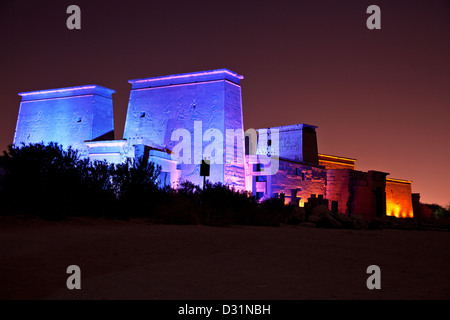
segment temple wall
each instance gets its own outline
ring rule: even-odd
[[[312,195],[323,195],[325,198],[326,190],[326,170],[323,168],[287,161],[280,160],[280,164],[278,172],[273,176],[271,178],[271,194],[276,194],[285,193],[285,203],[294,203],[298,200],[301,206]]]
[[[351,204],[351,214],[357,214],[364,217],[367,220],[373,220],[372,210],[373,202],[372,191],[370,187],[361,185],[357,185],[352,187]]]
[[[225,69],[204,72],[135,80],[130,80],[133,86],[131,92],[123,139],[143,138],[160,147],[173,150],[183,142],[182,157],[186,149],[190,156],[180,161],[181,179],[190,181],[195,184],[202,185],[204,180],[200,175],[200,162],[213,142],[224,152],[220,157],[217,152],[210,153],[217,158],[211,162],[209,181],[213,183],[226,183],[238,189],[245,189],[244,149],[241,92],[239,82],[242,77]],[[227,164],[227,144],[234,143],[235,163]],[[230,129],[234,130],[238,129],[242,131],[241,138],[227,141],[227,133]],[[189,141],[174,135],[184,131]]]
[[[327,199],[331,210],[346,214],[361,214],[369,220],[386,215],[400,217],[413,217],[413,205],[410,180],[386,179],[387,173],[375,171],[364,172],[355,170],[356,159],[317,153],[316,125],[298,124],[253,130],[252,137],[257,137],[256,150],[249,147],[246,155],[243,125],[243,113],[240,81],[243,77],[227,69],[198,72],[134,80],[129,81],[132,85],[128,107],[123,140],[114,140],[114,129],[112,95],[115,91],[101,86],[92,85],[19,93],[22,97],[14,137],[14,144],[27,143],[54,142],[80,150],[83,156],[116,164],[143,154],[162,168],[160,186],[169,185],[175,187],[179,181],[187,180],[197,185],[203,185],[203,179],[200,175],[200,163],[204,157],[211,161],[209,181],[213,183],[219,182],[241,190],[247,189],[262,199],[284,194],[285,202],[302,204],[313,195]],[[416,198],[414,209],[425,217],[430,214],[420,207]],[[268,159],[270,155],[270,169],[264,166]]]
[[[329,155],[322,154],[318,154],[318,158],[319,164],[325,166],[327,170],[328,169],[350,169],[355,170],[356,168],[356,159],[342,157]]]
[[[326,197],[329,201],[330,210],[332,207],[332,202],[335,201],[338,203],[338,212],[340,213],[349,214],[348,202],[351,196],[352,191],[350,182],[351,178],[351,171],[348,169],[326,169],[327,175]]]
[[[432,211],[427,205],[420,202],[420,194],[416,193],[412,193],[412,198],[413,214],[415,219],[420,222],[424,222],[424,220],[430,219],[432,216]]]
[[[277,155],[281,158],[287,159],[300,162],[305,162],[313,164],[318,164],[317,140],[315,130],[317,126],[313,126],[305,124],[296,124],[284,126],[274,127],[257,129],[258,135],[258,141],[256,153],[260,155],[270,155],[274,145],[275,141],[272,141],[273,131],[277,129],[277,134],[276,139],[278,140]]]
[[[226,150],[232,150],[232,154],[225,154],[224,177],[224,183],[239,190],[246,190],[245,179],[245,151],[244,142],[243,119],[242,101],[241,94],[241,89],[239,85],[227,81],[224,83],[225,87],[225,99],[224,122],[224,131],[231,130],[225,133],[225,139],[224,143],[225,153],[229,152]],[[234,132],[234,134],[229,134]]]
[[[352,170],[352,178],[350,183],[352,190],[351,198],[349,204],[349,212],[352,214],[357,214],[363,216],[369,221],[377,217],[382,219],[386,214],[386,195],[385,191],[386,187],[386,177],[387,173],[371,170],[367,172]]]
[[[115,91],[98,86],[87,86],[75,87],[20,93],[22,100],[20,106],[14,139],[14,144],[27,143],[43,143],[56,142],[66,148],[70,146],[81,151],[86,149],[83,141],[96,139],[105,136],[112,137],[114,128],[113,119],[113,108],[111,96]]]
[[[409,181],[392,179],[386,179],[386,215],[405,218],[406,217],[413,217],[412,193],[411,188],[411,184]]]
[[[349,215],[357,214],[362,216],[371,221],[374,217],[384,217],[386,210],[386,173],[375,171],[363,172],[350,169],[327,169],[327,185],[326,198],[329,199],[329,206],[331,210],[337,209],[338,212]],[[332,206],[334,206],[333,202],[337,202],[337,208]]]

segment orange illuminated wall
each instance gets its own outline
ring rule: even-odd
[[[386,216],[394,216],[400,218],[412,218],[413,216],[412,196],[411,191],[411,181],[388,178],[386,180]]]
[[[318,156],[319,160],[319,165],[325,166],[326,169],[350,169],[355,170],[356,167],[355,162],[356,164],[356,159],[349,158],[337,156],[323,154],[319,154]]]

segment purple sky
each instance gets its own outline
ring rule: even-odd
[[[450,201],[450,0],[372,1],[357,0],[335,1],[212,1],[63,1],[0,1],[1,85],[0,149],[4,150],[12,142],[20,101],[19,92],[95,83],[116,90],[114,97],[116,139],[122,138],[130,86],[126,80],[221,68],[228,68],[245,76],[242,85],[245,129],[301,123],[317,125],[319,152],[357,158],[357,169],[388,171],[393,178],[413,180],[413,192],[421,193],[423,202],[447,205]],[[76,3],[81,9],[81,30],[67,30],[66,25],[66,7]],[[374,3],[381,8],[381,30],[368,30],[366,26],[366,8]]]

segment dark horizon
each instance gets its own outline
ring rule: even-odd
[[[413,192],[421,193],[421,202],[448,205],[450,200],[449,169],[445,160],[449,158],[450,82],[450,3],[444,0],[428,1],[347,1],[343,4],[337,1],[322,1],[280,2],[228,1],[223,3],[207,1],[169,2],[130,1],[126,2],[86,1],[1,2],[0,10],[2,78],[0,89],[3,113],[0,122],[0,147],[2,151],[12,142],[20,103],[19,92],[92,84],[97,84],[117,91],[113,96],[116,140],[122,138],[130,89],[128,80],[222,68],[226,68],[243,75],[242,90],[245,129],[277,126],[299,123],[317,125],[319,153],[357,158],[357,170],[376,170],[388,172],[392,178],[413,180]],[[81,30],[67,30],[66,25],[66,7],[76,3],[81,9]],[[381,8],[381,30],[367,30],[366,25],[366,8],[374,3]]]

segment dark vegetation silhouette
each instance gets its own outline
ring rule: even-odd
[[[169,187],[159,188],[160,167],[144,158],[136,159],[128,159],[124,163],[115,165],[102,161],[93,161],[80,157],[78,151],[71,149],[66,150],[56,143],[38,143],[18,146],[10,145],[0,158],[0,213],[12,215],[21,214],[37,216],[49,220],[60,220],[69,217],[83,216],[113,218],[118,219],[143,218],[154,223],[179,224],[199,224],[223,226],[230,225],[253,225],[276,226],[281,223],[294,224],[313,221],[310,216],[314,214],[314,204],[307,203],[304,208],[284,204],[284,200],[275,198],[259,202],[249,192],[240,192],[220,183],[214,184],[207,182],[204,189],[187,181],[181,183],[176,190]],[[341,227],[361,228],[365,226],[360,221],[339,215],[325,214],[327,207],[315,225],[319,227]],[[433,211],[432,220],[441,224],[445,223],[444,227],[450,229],[450,209],[435,205],[428,205]],[[410,220],[390,218],[382,222],[385,227],[403,226]],[[368,223],[369,228],[379,220]]]
[[[450,219],[450,203],[446,208],[436,204],[430,204],[428,205],[427,205],[432,211],[434,217],[438,219]]]
[[[189,182],[182,182],[177,190],[168,187],[160,188],[158,180],[162,168],[144,158],[136,159],[128,159],[125,163],[116,165],[82,158],[76,150],[70,149],[66,150],[56,143],[45,144],[38,143],[18,146],[10,145],[0,158],[0,166],[4,170],[0,183],[0,201],[3,214],[31,214],[46,219],[57,220],[75,216],[88,216],[127,219],[141,217],[156,223],[221,225],[241,224],[246,225],[276,225],[284,219],[283,215],[288,214],[290,206],[286,206],[277,199],[270,200],[260,203],[249,193],[236,191],[225,185],[207,183],[203,189]]]

